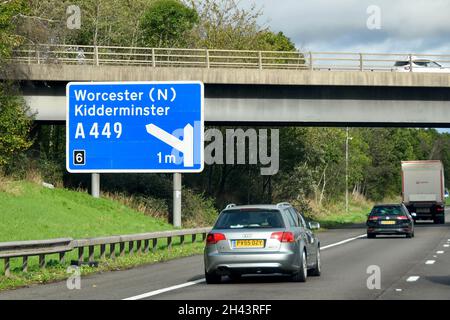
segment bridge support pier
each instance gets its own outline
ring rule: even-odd
[[[92,173],[91,176],[91,195],[95,198],[99,198],[100,196],[100,174],[98,173]]]
[[[181,198],[182,192],[181,194],[182,186],[182,177],[181,173],[174,173],[173,176],[173,214],[172,218],[174,227],[181,227]]]

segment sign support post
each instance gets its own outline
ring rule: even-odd
[[[91,195],[95,198],[99,198],[100,196],[100,174],[98,173],[92,173],[91,176]]]
[[[181,199],[182,193],[182,177],[181,173],[174,173],[173,176],[173,214],[172,219],[173,217],[173,223],[174,227],[181,227],[181,203],[182,197]]]

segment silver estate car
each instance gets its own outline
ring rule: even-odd
[[[249,205],[237,206],[233,204],[228,205],[220,214],[214,227],[207,236],[206,245],[204,252],[205,276],[207,283],[220,283],[223,275],[227,275],[233,280],[239,279],[242,274],[288,274],[292,276],[292,281],[305,282],[308,274],[314,276],[319,276],[321,272],[320,247],[320,241],[312,230],[321,227],[315,222],[306,222],[304,217],[288,203],[281,203],[276,205]]]

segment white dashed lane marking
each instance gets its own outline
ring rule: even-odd
[[[425,263],[425,264],[430,265],[434,264],[435,262],[435,260],[427,260]]]
[[[417,276],[412,276],[408,277],[406,281],[409,282],[414,282],[416,281],[421,277]]]

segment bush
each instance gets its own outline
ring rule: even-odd
[[[29,136],[32,124],[32,117],[29,116],[29,111],[22,97],[19,96],[17,92],[14,92],[12,84],[5,82],[0,83],[0,167],[5,173],[9,173],[8,166],[13,165],[16,157],[22,152],[30,147],[32,143]]]
[[[103,192],[102,195],[104,197],[115,200],[146,215],[157,218],[163,218],[167,219],[169,216],[169,209],[167,204],[165,200],[151,197],[138,196],[128,195],[124,193],[113,193]]]
[[[214,223],[217,217],[218,213],[214,205],[214,199],[206,197],[203,193],[195,193],[192,189],[184,188],[182,194],[182,220],[184,227],[189,227],[210,226]]]

